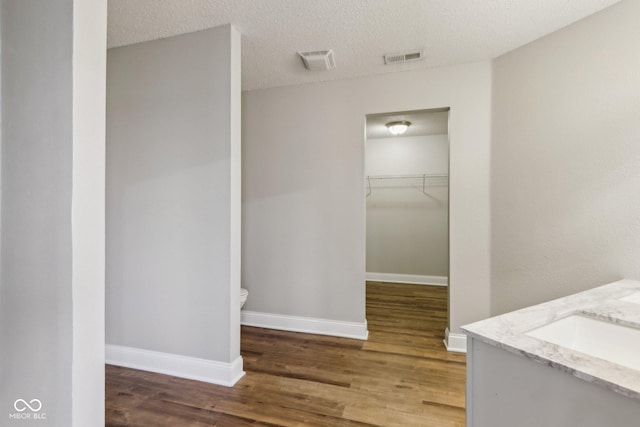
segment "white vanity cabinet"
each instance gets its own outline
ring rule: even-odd
[[[629,300],[629,296],[640,291],[640,281],[623,280],[580,293],[464,326],[463,330],[467,335],[467,427],[640,427],[640,370],[614,362],[610,359],[621,362],[616,353],[636,350],[634,343],[618,346],[614,352],[596,352],[600,357],[585,353],[584,346],[576,345],[575,337],[569,333],[564,341],[540,339],[541,334],[528,334],[537,329],[577,315],[608,323],[612,334],[616,336],[616,328],[632,328],[640,330],[640,304]],[[623,332],[620,337],[627,339]]]

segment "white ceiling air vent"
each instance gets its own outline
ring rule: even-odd
[[[386,65],[391,64],[418,61],[423,59],[423,51],[415,51],[413,52],[400,53],[390,54],[384,55],[384,60]]]
[[[302,52],[298,52],[304,64],[305,68],[312,71],[326,71],[335,68],[335,62],[333,50],[328,50],[318,51]]]

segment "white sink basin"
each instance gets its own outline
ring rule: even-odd
[[[561,346],[620,365],[640,371],[640,330],[607,322],[576,314],[558,320],[525,333],[526,335]]]
[[[632,302],[630,303],[640,304],[640,292],[636,292],[620,299],[621,301]]]

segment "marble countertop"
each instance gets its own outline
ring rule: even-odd
[[[583,380],[594,383],[634,399],[640,400],[640,371],[622,366],[526,335],[525,333],[551,322],[574,314],[578,314],[634,328],[640,329],[640,304],[619,300],[640,290],[640,281],[630,280],[622,280],[586,291],[463,326],[461,329],[470,337],[565,372]]]

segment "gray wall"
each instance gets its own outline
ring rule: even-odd
[[[492,198],[492,313],[497,314],[576,292],[622,278],[640,278],[640,190],[640,51],[638,47],[640,40],[640,1],[628,0],[499,58],[494,63],[493,83]]]
[[[110,344],[227,362],[239,357],[239,310],[240,136],[233,124],[239,129],[239,35],[229,25],[189,34],[109,50],[107,78],[107,318],[106,341]]]
[[[102,224],[104,215],[100,201],[104,197],[104,68],[106,41],[106,2],[93,2],[91,11],[79,7],[70,0],[46,1],[25,0],[1,2],[2,100],[2,137],[0,253],[0,400],[3,424],[70,426],[101,425],[104,421],[104,345],[102,327],[104,245]],[[43,405],[38,415],[46,414],[46,420],[11,420],[16,399],[39,399]],[[84,119],[91,121],[96,136],[88,140],[81,125],[74,123],[76,108],[85,109]],[[72,26],[77,14],[81,14],[86,25]],[[88,161],[89,170],[76,168],[77,162]],[[83,227],[86,223],[95,227],[87,233]],[[76,189],[77,181],[83,181],[83,189]],[[75,342],[76,335],[82,338],[82,342]],[[83,89],[72,92],[77,85]],[[24,414],[35,415],[27,409]],[[92,204],[97,201],[97,212]]]
[[[450,188],[451,230],[450,262],[451,324],[454,331],[462,324],[487,317],[489,313],[489,183],[491,68],[489,61],[453,67],[414,71],[346,80],[245,92],[243,100],[243,285],[251,291],[245,308],[250,311],[358,322],[365,320],[365,243],[364,128],[366,114],[445,107],[450,106],[451,150],[451,173]]]
[[[403,274],[448,277],[448,185],[427,186],[423,194],[421,179],[406,180],[372,180],[371,194],[366,198],[366,272],[371,273]],[[448,174],[448,154],[449,148],[447,135],[425,135],[423,136],[367,139],[365,150],[365,163],[366,175]]]
[[[72,231],[73,263],[72,269],[73,283],[73,361],[72,376],[73,398],[73,425],[81,427],[104,424],[105,296],[105,132],[107,0],[74,1],[73,30],[74,37],[73,54],[73,170]]]
[[[16,399],[40,399],[45,408],[50,425],[71,425],[72,310],[71,285],[72,250],[71,243],[72,151],[72,25],[73,1],[44,2],[32,1],[18,2],[2,1],[2,176],[0,324],[1,361],[0,365],[2,418],[6,421]]]

